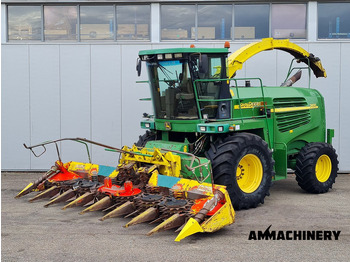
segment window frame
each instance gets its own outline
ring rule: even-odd
[[[309,33],[308,22],[308,11],[309,7],[308,3],[309,1],[306,2],[295,2],[281,3],[277,2],[273,3],[270,3],[270,20],[269,24],[270,28],[270,36],[268,37],[273,37],[272,26],[272,6],[275,5],[304,5],[305,7],[305,38],[288,38],[291,39],[294,41],[307,41],[309,40],[308,31]],[[286,39],[284,38],[275,38],[278,39]]]
[[[171,6],[180,5],[179,3],[174,2],[172,3],[160,4],[159,11],[159,30],[160,42],[177,42],[181,41],[185,42],[189,42],[193,41],[198,42],[197,38],[198,18],[198,4],[190,3],[186,3],[181,5],[181,6],[194,6],[195,17],[194,20],[195,33],[195,37],[194,41],[190,36],[188,36],[188,39],[183,39],[179,40],[175,39],[163,39],[162,36],[162,29],[163,31],[162,22],[162,6]],[[188,34],[192,33],[190,32],[188,32]]]
[[[234,15],[235,10],[235,6],[245,6],[252,5],[250,6],[257,5],[267,5],[269,9],[268,20],[268,36],[266,37],[271,37],[271,15],[272,3],[270,2],[264,3],[266,2],[258,2],[254,3],[246,2],[241,2],[243,3],[238,3],[233,5],[233,14],[232,33],[232,41],[236,41],[240,42],[252,41],[252,42],[263,38],[240,39],[235,39],[234,32],[235,34],[235,29],[234,31],[235,25],[235,13]]]
[[[149,6],[149,19],[148,23],[149,27],[148,32],[148,39],[131,39],[121,40],[117,38],[117,6],[130,6],[134,3],[128,3],[118,4],[105,2],[103,3],[87,3],[34,3],[30,4],[26,3],[22,4],[12,3],[14,4],[4,3],[5,13],[5,24],[4,26],[6,31],[5,34],[5,42],[10,44],[15,43],[17,44],[22,43],[36,43],[41,42],[46,43],[50,42],[61,43],[92,43],[131,42],[147,42],[147,43],[151,42],[152,36],[151,37],[152,29],[152,10],[151,3],[145,3],[135,4],[138,6]],[[113,38],[107,40],[85,41],[81,41],[80,26],[81,25],[80,8],[83,6],[113,6]],[[10,40],[9,37],[9,10],[8,10],[10,6],[39,6],[41,11],[41,40]],[[68,39],[45,40],[45,6],[72,6],[76,7],[77,13],[77,22],[76,39]]]
[[[329,41],[334,42],[350,42],[350,37],[344,38],[335,38],[337,37],[332,38],[326,37],[328,38],[320,38],[319,35],[319,6],[323,4],[341,4],[348,3],[350,6],[350,2],[344,1],[335,1],[333,2],[329,0],[327,1],[317,2],[317,6],[316,9],[317,15],[316,20],[317,18],[316,25],[316,41],[321,42]],[[349,33],[350,35],[350,32]]]
[[[44,30],[43,26],[43,4],[38,4],[32,3],[34,4],[29,4],[23,3],[25,4],[5,4],[5,31],[6,29],[5,36],[5,42],[8,43],[34,43],[43,42],[43,34]],[[36,6],[40,7],[41,17],[40,25],[41,27],[40,33],[41,35],[39,40],[10,40],[9,37],[9,12],[8,8],[11,6],[15,6],[20,7],[28,6],[29,7]]]
[[[135,2],[113,3],[109,2],[97,3],[84,2],[76,3],[24,3],[4,3],[4,12],[3,39],[4,43],[33,43],[54,42],[85,43],[89,42],[98,43],[127,43],[144,42],[149,43],[154,41],[155,43],[178,42],[190,42],[203,43],[208,42],[215,43],[224,41],[241,42],[253,42],[262,38],[246,39],[235,39],[234,35],[235,27],[235,6],[242,5],[260,5],[264,4],[269,5],[269,37],[272,37],[272,5],[277,4],[303,4],[306,6],[305,25],[306,34],[305,38],[291,38],[295,41],[307,42],[312,41],[321,42],[328,41],[349,42],[350,38],[320,38],[319,33],[319,9],[321,4],[336,4],[349,3],[346,1],[337,1],[333,2],[328,0],[318,2],[314,5],[310,5],[310,1],[303,1],[284,2],[280,1],[262,2],[216,2],[212,1],[196,2],[146,2]],[[226,39],[198,39],[199,15],[199,5],[232,5],[231,14],[232,18],[231,25],[231,36]],[[162,23],[161,19],[162,15],[162,7],[167,5],[189,5],[194,6],[195,12],[194,22],[195,30],[195,38],[191,40],[191,33],[190,31],[188,39],[162,39]],[[83,6],[113,6],[113,39],[102,39],[91,41],[86,41],[81,39],[81,19],[80,8]],[[77,10],[77,37],[73,40],[45,40],[45,6],[76,6]],[[36,6],[40,7],[41,13],[41,35],[40,39],[33,40],[29,39],[21,40],[10,40],[9,33],[9,6],[19,6],[23,7],[28,6]],[[144,6],[148,6],[149,17],[148,26],[149,24],[148,35],[148,39],[118,39],[117,34],[117,10],[118,6],[133,6],[131,5]],[[316,17],[316,21],[309,21],[310,13],[312,18]],[[158,19],[159,23],[154,24],[154,18]]]

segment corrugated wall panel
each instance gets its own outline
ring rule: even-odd
[[[122,115],[122,120],[121,124],[122,132],[122,144],[130,146],[138,140],[139,135],[142,135],[146,131],[140,128],[140,121],[144,112],[149,113],[153,112],[151,101],[139,101],[140,98],[146,98],[150,97],[149,87],[147,83],[135,83],[138,81],[147,80],[148,77],[145,69],[145,64],[143,64],[143,71],[141,77],[137,77],[136,68],[136,60],[138,55],[138,51],[142,49],[150,49],[152,46],[142,45],[144,46],[136,45],[126,45],[121,47],[122,61],[122,101],[121,105]]]
[[[61,90],[60,100],[61,106],[61,134],[62,138],[69,137],[81,137],[91,139],[91,84],[90,80],[91,76],[90,69],[90,45],[60,45],[60,68]],[[62,157],[63,161],[75,160],[76,161],[87,161],[85,149],[81,144],[70,142],[62,142]]]
[[[350,171],[350,137],[349,133],[350,125],[350,117],[349,113],[350,105],[350,68],[349,64],[350,58],[350,43],[341,43],[341,62],[340,66],[341,70],[340,83],[341,87],[340,92],[340,100],[339,104],[340,110],[339,120],[340,124],[339,123],[340,138],[339,136],[340,146],[339,151],[340,155],[339,160],[341,169]]]
[[[249,78],[255,78],[257,77],[262,79],[264,85],[276,85],[276,67],[277,69],[276,60],[276,52],[278,51],[271,51],[267,52],[268,51],[259,53],[247,60],[245,64],[246,68],[246,77]]]
[[[1,142],[1,151],[2,169],[11,169],[15,170],[20,169],[30,169],[30,152],[25,149],[22,144],[25,143],[30,144],[30,125],[29,84],[30,80],[29,71],[29,46],[25,45],[7,45],[2,47],[2,54],[1,59],[2,65],[1,100],[1,129],[2,133]]]
[[[31,134],[31,143],[36,144],[45,140],[58,139],[60,136],[60,86],[59,63],[59,45],[31,45],[29,49],[30,51],[30,98]],[[47,147],[47,152],[40,157],[41,158],[32,157],[31,162],[31,169],[39,169],[46,165],[52,165],[57,158],[57,154],[55,149],[52,145]],[[42,150],[38,147],[38,151]]]
[[[121,129],[122,109],[121,97],[122,91],[121,59],[122,59],[119,45],[91,45],[91,114],[92,136],[92,140],[117,147],[122,145]],[[93,146],[92,153],[93,162],[96,163],[108,165],[116,165],[118,154],[104,151],[104,148]]]
[[[340,43],[334,43],[330,44],[328,43],[313,43],[309,45],[309,52],[316,54],[321,58],[322,64],[326,70],[327,74],[327,78],[321,78],[313,79],[312,84],[312,88],[319,90],[324,97],[325,101],[326,113],[326,118],[327,128],[335,129],[335,137],[333,141],[333,144],[337,151],[339,150],[340,138],[339,133],[340,135],[339,117],[340,113],[339,109],[340,93],[340,74],[341,70],[340,59],[341,56],[340,51]],[[345,86],[341,87],[345,89]]]

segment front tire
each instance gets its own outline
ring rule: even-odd
[[[337,176],[338,164],[337,155],[334,148],[330,144],[324,143],[309,143],[301,149],[297,157],[296,162],[296,168],[295,172],[297,181],[299,186],[306,191],[312,193],[323,193],[328,192],[334,183]]]
[[[134,144],[138,147],[144,147],[148,141],[151,141],[156,140],[156,133],[150,132],[152,131],[147,130],[146,133],[141,136],[140,134],[138,141]]]
[[[219,139],[211,145],[210,149],[206,153],[207,158],[211,160],[212,167],[213,171],[214,183],[218,184],[225,185],[230,195],[231,201],[235,209],[246,209],[254,207],[261,203],[263,204],[265,198],[269,193],[272,181],[274,161],[272,158],[272,153],[267,144],[262,138],[256,135],[248,133],[239,133],[225,137],[223,140]]]

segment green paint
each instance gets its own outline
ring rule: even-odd
[[[327,129],[327,142],[328,144],[332,144],[332,140],[334,137],[334,129]]]
[[[334,130],[328,130],[326,135],[324,97],[316,90],[308,88],[269,86],[263,86],[261,79],[257,78],[243,79],[226,79],[224,74],[226,66],[225,61],[228,51],[224,48],[175,48],[171,49],[151,50],[140,51],[139,55],[148,62],[150,73],[150,83],[153,104],[155,112],[154,119],[150,120],[153,124],[151,128],[159,132],[162,140],[149,142],[148,146],[171,149],[181,152],[186,144],[188,149],[188,142],[184,143],[170,141],[176,133],[187,134],[205,134],[218,136],[221,134],[226,135],[231,132],[247,132],[256,134],[262,137],[273,151],[273,157],[275,161],[275,180],[286,178],[288,168],[295,168],[296,156],[303,146],[311,142],[326,142],[331,143],[334,136]],[[179,65],[177,70],[181,70],[185,73],[184,66],[188,65],[190,85],[185,85],[192,90],[185,91],[177,71],[166,71],[169,66]],[[214,66],[209,65],[209,69],[200,73],[196,71],[201,65],[199,61],[205,53],[209,58],[215,58],[222,63]],[[219,112],[223,103],[229,108],[228,114],[224,114],[227,118],[220,117]],[[193,115],[177,115],[179,109],[189,107]],[[241,82],[247,83],[247,81],[256,82],[256,86],[245,87]],[[187,177],[192,176],[184,165],[182,171]],[[169,74],[169,79],[165,80],[162,75],[158,81],[158,74],[165,75]],[[188,156],[182,155],[183,163],[188,163]],[[165,54],[171,54],[173,58],[167,60]],[[190,92],[192,98],[186,97],[185,92]],[[157,93],[161,93],[161,98],[154,99]],[[174,59],[176,53],[181,56],[178,60]],[[227,89],[226,95],[222,95],[221,91]],[[146,121],[142,121],[141,125],[144,129]],[[163,114],[159,115],[157,110],[161,110]],[[211,72],[215,67],[218,72]],[[195,176],[200,176],[198,169]],[[200,76],[207,74],[206,79]],[[191,63],[199,63],[192,67]],[[206,143],[206,151],[210,143]],[[153,66],[161,64],[158,68]],[[175,110],[171,115],[170,110]],[[162,55],[158,59],[157,54]],[[193,76],[197,77],[194,81]]]

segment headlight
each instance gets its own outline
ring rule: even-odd
[[[165,59],[172,59],[172,54],[165,54]]]
[[[218,132],[223,132],[224,129],[223,126],[219,126],[218,128]]]
[[[200,130],[201,132],[205,132],[206,131],[206,127],[204,126],[200,126]]]
[[[145,127],[148,128],[150,128],[150,123],[145,123]]]
[[[158,54],[157,57],[158,60],[162,60],[163,59],[163,55],[162,54]]]

